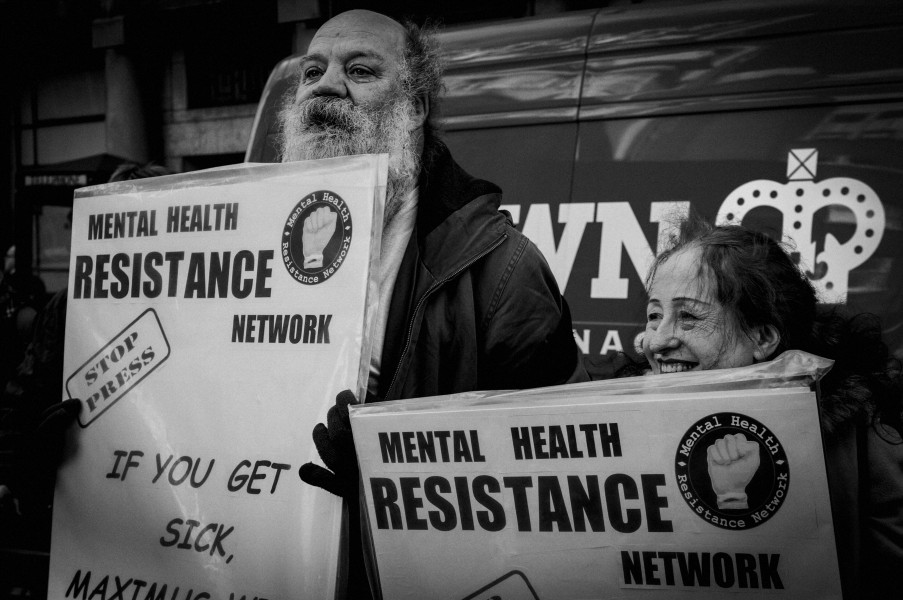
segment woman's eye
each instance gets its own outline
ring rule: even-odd
[[[679,324],[683,330],[689,330],[697,328],[701,322],[701,318],[695,314],[684,311],[678,313]]]
[[[662,317],[661,313],[655,312],[649,312],[647,315],[647,320],[648,322],[652,322],[660,320]]]

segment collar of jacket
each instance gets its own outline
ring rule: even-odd
[[[433,158],[424,169],[419,182],[421,192],[418,207],[416,235],[420,261],[436,281],[440,281],[451,276],[496,243],[499,238],[506,235],[507,216],[498,210],[501,200],[501,189],[490,182],[472,177],[455,162],[447,148],[440,143],[433,153]]]

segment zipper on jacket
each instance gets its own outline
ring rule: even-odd
[[[413,326],[418,312],[427,299],[439,288],[456,277],[465,270],[502,244],[507,238],[509,234],[505,233],[492,244],[476,255],[445,278],[433,284],[423,295],[415,306],[413,313],[414,317],[409,324],[406,340],[394,374],[387,391],[386,396],[388,397],[394,386],[402,364],[410,347],[413,331]]]

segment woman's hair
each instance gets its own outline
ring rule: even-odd
[[[837,308],[819,304],[815,289],[782,245],[765,234],[739,225],[716,226],[694,217],[684,221],[672,238],[670,247],[655,258],[646,280],[647,290],[658,271],[679,251],[697,247],[700,253],[699,274],[713,282],[713,295],[734,319],[742,334],[749,335],[760,326],[773,326],[780,335],[780,342],[770,359],[786,350],[796,349],[832,359],[835,363],[831,370],[821,381],[823,420],[829,430],[860,420],[878,420],[902,432],[903,387],[900,375],[900,362],[891,356],[882,339],[880,321],[873,315],[863,314],[848,318]]]
[[[670,247],[655,258],[646,278],[647,289],[655,277],[657,270],[679,251],[689,248],[696,248],[700,251],[699,276],[708,278],[714,285],[712,290],[719,303],[733,316],[742,334],[750,335],[759,326],[773,326],[780,335],[780,341],[774,353],[775,356],[788,349],[805,349],[811,336],[811,324],[816,318],[817,295],[814,288],[781,245],[763,233],[740,226],[714,226],[698,218],[691,218],[682,222],[681,226],[672,237]]]

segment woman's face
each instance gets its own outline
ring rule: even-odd
[[[706,273],[699,275],[701,252],[699,248],[691,246],[676,253],[659,266],[649,289],[646,329],[642,348],[655,374],[746,366],[755,362],[757,346],[736,324],[736,320],[715,297],[714,283]]]

